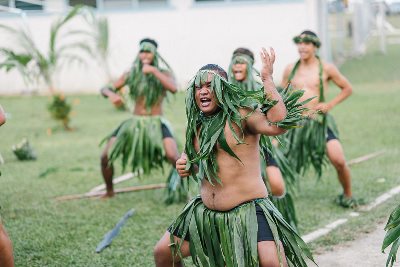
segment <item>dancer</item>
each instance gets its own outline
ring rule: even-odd
[[[210,64],[201,68],[189,86],[186,99],[187,126],[185,152],[176,163],[177,169],[181,177],[189,177],[201,183],[201,195],[191,200],[158,243],[154,250],[156,266],[182,266],[181,259],[191,255],[195,266],[213,266],[217,267],[228,266],[306,266],[305,256],[312,258],[307,246],[284,219],[268,198],[267,190],[261,176],[259,139],[261,134],[270,135],[283,134],[288,123],[286,119],[291,113],[286,107],[272,80],[273,64],[276,56],[271,48],[269,54],[264,48],[261,53],[263,65],[261,75],[265,90],[253,91],[245,91],[228,82],[226,72],[218,66]]]
[[[135,104],[133,116],[120,124],[106,139],[107,143],[101,157],[101,168],[106,187],[106,197],[114,197],[112,177],[114,173],[113,162],[121,156],[123,170],[128,164],[133,174],[148,174],[155,168],[162,168],[166,160],[173,166],[167,181],[168,194],[165,202],[170,203],[177,201],[186,201],[186,191],[181,185],[181,180],[175,169],[175,163],[179,156],[177,145],[173,137],[171,129],[168,123],[162,116],[162,103],[167,92],[174,93],[178,90],[171,69],[157,51],[158,44],[155,40],[146,38],[140,41],[140,50],[129,72],[123,74],[121,78],[111,86],[107,86],[101,89],[101,93],[115,105],[122,103],[121,96],[115,93],[126,84],[129,88],[129,95]]]
[[[305,122],[304,127],[299,128],[289,132],[288,135],[289,146],[286,154],[295,167],[296,172],[303,173],[312,165],[319,177],[322,175],[322,168],[329,160],[335,168],[337,173],[338,179],[343,189],[343,193],[338,196],[335,200],[338,205],[348,208],[358,207],[359,203],[352,195],[351,176],[350,170],[346,163],[342,146],[338,138],[338,132],[337,127],[333,118],[328,112],[352,94],[352,87],[350,83],[333,64],[327,63],[322,61],[317,54],[319,48],[321,43],[317,35],[311,31],[304,31],[293,39],[297,46],[300,58],[295,64],[290,64],[285,68],[281,85],[284,87],[289,83],[296,88],[300,88],[305,91],[303,98],[316,97],[306,105],[310,111],[309,115],[310,119]],[[328,103],[325,97],[328,86],[329,81],[334,82],[342,91]]]

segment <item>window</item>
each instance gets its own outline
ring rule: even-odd
[[[169,0],[69,0],[69,5],[72,6],[80,4],[87,5],[92,7],[96,7],[99,9],[109,10],[112,9],[127,9],[146,6],[156,6],[163,5],[167,4]]]
[[[96,2],[98,1],[94,0],[69,0],[69,5],[72,6],[80,5],[84,5],[92,7],[97,7]]]
[[[27,1],[19,0],[0,0],[0,5],[3,6],[7,7],[16,8],[26,11],[43,11],[44,7],[43,9],[44,1],[42,0],[31,0]]]
[[[154,5],[154,6],[166,4],[168,3],[168,0],[100,0],[103,4],[103,8],[106,9],[115,9],[128,8],[137,7],[150,6]]]

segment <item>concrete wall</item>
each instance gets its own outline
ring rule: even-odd
[[[216,63],[227,69],[234,48],[241,46],[248,47],[256,53],[256,68],[261,67],[258,52],[262,46],[271,46],[275,49],[277,56],[274,73],[275,81],[279,82],[285,65],[297,59],[297,52],[291,38],[304,29],[318,30],[317,12],[315,6],[316,0],[292,1],[260,1],[216,3],[195,3],[191,0],[170,0],[166,7],[143,8],[136,10],[99,12],[99,14],[107,16],[109,20],[112,53],[111,62],[112,74],[116,77],[129,67],[138,52],[138,41],[144,37],[153,37],[159,42],[159,51],[175,71],[179,85],[183,88],[188,81],[202,65],[209,63]],[[89,65],[85,67],[73,66],[63,69],[57,80],[57,86],[67,92],[96,92],[106,81],[105,75],[94,61],[90,61]],[[46,50],[50,25],[57,15],[48,13],[44,15],[28,15],[27,21],[34,37],[41,49]],[[25,87],[17,72],[6,73],[0,71],[0,94],[21,92]],[[21,22],[21,18],[6,16],[0,17],[0,23],[15,26]],[[7,40],[0,38],[0,45],[14,45]]]

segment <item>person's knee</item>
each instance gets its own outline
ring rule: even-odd
[[[171,251],[169,247],[163,244],[163,242],[159,241],[155,246],[153,250],[153,253],[156,265],[170,263],[172,262],[172,256]]]
[[[337,170],[342,170],[346,168],[347,166],[346,162],[344,158],[345,157],[339,157],[332,159],[332,163]]]
[[[275,261],[270,260],[266,262],[260,262],[260,267],[281,267],[281,266],[279,262],[279,260]]]
[[[281,267],[281,265],[279,259],[276,254],[276,257],[266,257],[260,258],[260,263],[259,261],[260,267]],[[283,266],[285,266],[284,264]]]
[[[268,180],[271,188],[271,192],[273,196],[278,197],[282,197],[285,193],[285,183],[283,178],[281,172],[278,167],[272,166],[268,167],[267,167],[266,171],[268,176]]]
[[[286,192],[285,185],[283,184],[277,184],[273,186],[271,186],[271,192],[274,197],[282,197],[284,196]]]

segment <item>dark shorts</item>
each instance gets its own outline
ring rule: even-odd
[[[173,136],[171,132],[168,127],[167,127],[165,123],[161,122],[161,126],[162,136],[163,139],[168,138],[173,138]],[[111,137],[116,137],[120,129],[122,124],[116,128],[111,135]]]
[[[273,157],[271,153],[269,153],[267,149],[263,149],[264,156],[266,163],[267,167],[271,167],[272,166],[277,167],[279,168],[277,163],[275,159]]]
[[[338,140],[338,138],[328,126],[327,133],[326,143],[327,142],[331,140]]]
[[[267,220],[261,207],[257,204],[255,204],[256,210],[257,221],[258,225],[257,242],[268,241],[274,241],[274,238],[271,230]],[[178,232],[178,229],[173,232],[173,236],[174,235],[178,237],[181,238],[181,236]],[[188,232],[185,237],[185,241],[190,241],[190,237]]]

